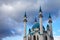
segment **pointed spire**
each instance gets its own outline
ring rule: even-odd
[[[25,11],[24,20],[22,21],[27,22],[27,18],[26,13]]]
[[[40,12],[42,12],[41,5],[39,11]]]
[[[49,14],[49,18],[51,18],[50,12]]]
[[[29,27],[29,32],[30,34],[31,30]]]
[[[35,18],[35,22],[37,22],[36,16]]]
[[[26,11],[24,17],[26,17],[27,19],[26,13]]]
[[[49,21],[47,22],[52,23],[52,21],[50,13],[49,14]]]
[[[49,25],[47,23],[47,30],[49,30]]]
[[[43,17],[42,12],[41,5],[40,7],[39,14],[39,18],[42,17]]]

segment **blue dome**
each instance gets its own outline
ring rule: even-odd
[[[39,23],[35,23],[32,28],[32,29],[39,28],[40,28],[40,24]]]

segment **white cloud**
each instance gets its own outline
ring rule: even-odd
[[[27,2],[16,1],[18,2],[15,2],[11,4],[2,4],[0,7],[0,11],[5,14],[8,15],[13,15],[13,16],[18,14],[18,12],[25,11],[32,8],[33,6],[34,8],[34,4],[30,2],[25,3]],[[35,6],[36,6],[36,5],[35,4]]]
[[[5,11],[3,12],[8,12],[13,10],[13,7],[11,5],[7,5],[3,4],[0,8],[0,10]]]
[[[53,31],[53,35],[56,35],[56,32]]]
[[[5,15],[11,15],[12,16],[13,15],[14,17],[18,15],[18,17],[15,17],[19,19],[20,18],[21,21],[21,17],[20,16],[22,16],[22,13],[20,13],[20,11],[24,11],[26,10],[29,9],[29,10],[31,9],[34,8],[34,9],[38,9],[40,5],[40,1],[37,1],[37,3],[29,2],[28,0],[26,3],[24,0],[23,1],[17,1],[9,4],[9,2],[11,2],[10,0],[9,2],[7,1],[6,2],[8,2],[8,4],[2,4],[2,6],[0,6],[0,10],[2,10],[3,13],[7,13]],[[54,5],[53,4],[51,5],[50,3],[51,3],[51,1],[49,1],[49,4],[48,1],[46,0],[47,1],[47,4],[45,4],[45,0],[44,1],[42,0],[41,3],[44,8],[44,10],[46,10],[46,11],[49,10],[51,8],[53,9],[53,7],[51,7],[52,5],[56,7],[57,4],[55,3],[56,5]],[[9,20],[9,24],[10,26],[12,25],[12,26],[14,26],[14,27],[16,26],[17,27],[18,26],[18,27],[21,25],[15,23],[15,21],[11,21]],[[57,36],[54,37],[55,40],[59,39],[60,37]],[[16,29],[19,34],[21,31],[18,29],[18,30]],[[18,15],[18,11],[19,11],[19,15]],[[47,5],[49,6],[47,7]],[[60,14],[60,12],[59,13]],[[10,22],[12,22],[10,23]],[[10,25],[10,24],[12,24]],[[14,0],[15,1],[15,0]],[[52,1],[53,2],[53,1]],[[57,2],[57,1],[56,1]],[[60,1],[59,1],[60,2]],[[55,9],[55,8],[54,9]],[[51,10],[50,10],[51,11]],[[3,14],[4,15],[4,14]],[[30,15],[29,15],[30,16]],[[33,16],[33,15],[32,15]],[[32,20],[32,19],[31,19]],[[7,22],[7,21],[6,21]],[[13,24],[14,24],[14,25]],[[55,34],[55,33],[54,33]]]
[[[54,36],[54,40],[60,40],[60,36]]]
[[[23,37],[21,36],[13,36],[9,37],[3,38],[3,40],[23,40]]]
[[[16,9],[19,10],[25,10],[23,9],[28,8],[34,5],[34,3],[30,2],[19,1],[15,1],[17,2],[13,2],[12,4],[2,4],[0,7],[1,8],[0,11],[2,9],[6,11],[7,10],[8,11],[9,10],[10,11],[14,8],[15,11]]]

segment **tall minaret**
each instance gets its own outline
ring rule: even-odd
[[[41,8],[40,6],[39,15],[39,21],[40,27],[40,31],[41,37],[40,35],[40,40],[44,40],[43,37],[43,28],[42,19],[43,17]]]
[[[26,40],[26,28],[27,20],[26,11],[24,17],[23,23],[24,21],[24,40]]]
[[[39,17],[40,29],[40,33],[43,34],[43,28],[42,19],[43,17],[41,7],[40,8],[39,13]]]
[[[50,14],[49,13],[49,18],[48,22],[49,24],[50,36],[53,36],[52,31],[52,19]]]

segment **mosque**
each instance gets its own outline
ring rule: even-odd
[[[35,18],[35,22],[31,29],[29,29],[29,32],[27,36],[26,29],[27,24],[26,26],[27,20],[26,14],[25,12],[23,23],[24,21],[24,35],[23,40],[54,40],[53,36],[52,27],[52,19],[50,14],[49,14],[47,27],[46,28],[47,29],[46,31],[44,26],[43,25],[43,23],[42,18],[43,20],[42,10],[40,6],[39,15],[39,21],[38,23],[36,19]]]

